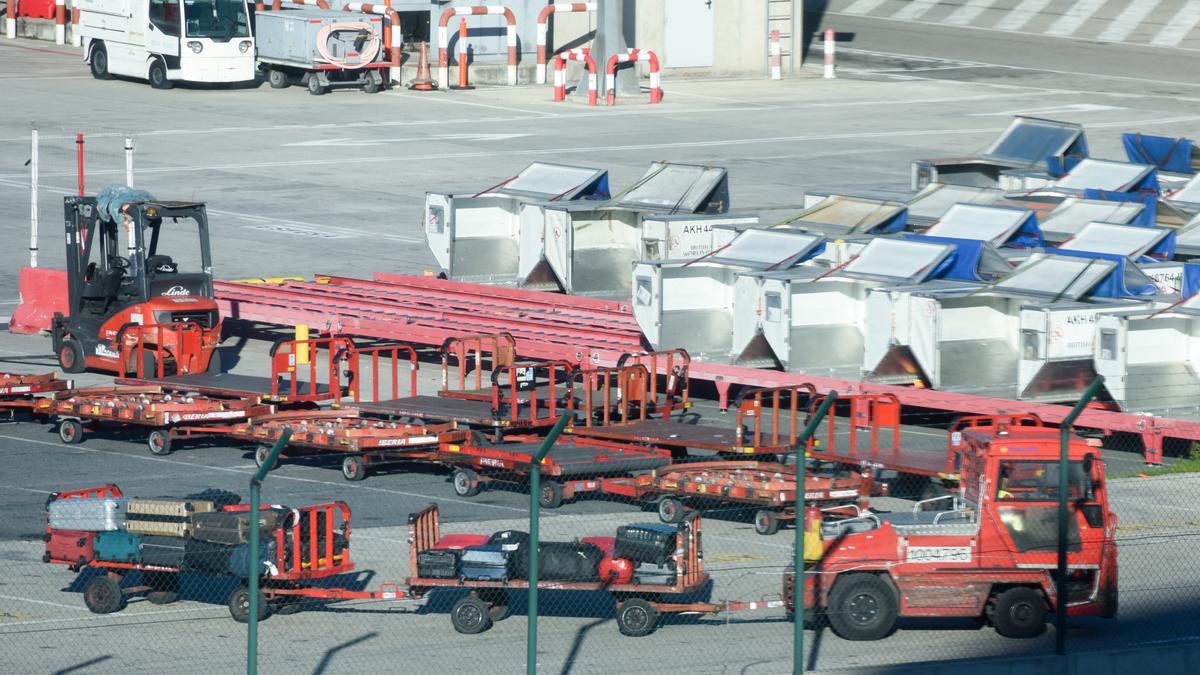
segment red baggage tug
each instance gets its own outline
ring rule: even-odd
[[[826,614],[834,632],[847,640],[873,640],[889,635],[900,617],[979,617],[994,626],[999,634],[1015,638],[1033,637],[1045,631],[1047,613],[1057,605],[1055,578],[1057,560],[1060,435],[1058,429],[997,424],[962,429],[954,447],[961,462],[961,495],[951,511],[871,514],[822,524],[820,555],[805,553],[804,607]],[[1069,441],[1068,616],[1115,617],[1118,596],[1117,575],[1116,517],[1110,510],[1100,449],[1081,437]],[[785,575],[784,594],[790,605],[792,575]]]

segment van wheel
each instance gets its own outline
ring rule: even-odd
[[[830,594],[826,615],[834,633],[846,640],[859,641],[878,640],[893,632],[898,614],[898,601],[892,588],[878,575],[858,573],[839,578]]]
[[[311,95],[317,96],[325,94],[328,89],[322,85],[319,77],[315,74],[311,74],[307,80],[306,84],[308,90]]]
[[[1014,587],[1002,592],[997,596],[994,610],[991,618],[996,630],[1000,635],[1011,638],[1030,638],[1038,636],[1046,630],[1045,605],[1041,595],[1036,591],[1027,587]]]
[[[290,80],[288,74],[282,70],[273,68],[268,71],[268,82],[271,88],[280,89],[287,88],[290,84]]]
[[[149,66],[148,75],[149,82],[152,88],[162,90],[166,90],[170,89],[175,85],[172,81],[168,79],[166,64],[160,59],[154,59]]]
[[[111,79],[106,48],[101,41],[93,48],[90,63],[90,69],[94,78],[100,80],[106,80]]]

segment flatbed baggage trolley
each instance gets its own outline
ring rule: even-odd
[[[300,611],[304,600],[399,599],[406,596],[396,584],[382,584],[378,591],[361,591],[316,585],[319,580],[349,573],[356,568],[350,557],[350,509],[344,502],[336,501],[292,510],[292,515],[281,525],[262,539],[264,568],[260,590],[260,619],[265,619],[270,613],[289,614]],[[156,604],[167,604],[177,599],[180,573],[194,573],[220,577],[243,577],[229,572],[225,574],[189,569],[186,553],[183,566],[172,566],[80,558],[72,559],[56,558],[47,553],[43,562],[68,565],[73,572],[91,568],[105,571],[90,580],[84,590],[85,603],[91,612],[103,614],[119,611],[125,607],[127,596],[147,592],[147,599]],[[47,500],[47,505],[56,500],[105,497],[119,499],[124,497],[119,487],[111,484],[102,487],[55,493]],[[249,615],[249,590],[242,583],[229,594],[228,605],[232,617],[239,622],[247,622]],[[122,588],[123,577],[133,572],[142,572],[142,584]],[[245,511],[245,506],[225,508],[227,511]],[[47,541],[56,532],[47,526]]]
[[[171,452],[173,438],[208,432],[215,425],[223,425],[274,411],[270,405],[261,404],[252,399],[217,397],[171,393],[158,386],[114,386],[63,390],[53,397],[39,399],[33,413],[57,419],[59,439],[66,444],[77,444],[84,440],[86,426],[96,427],[106,424],[147,428],[147,445],[152,454],[165,455]]]
[[[670,584],[549,581],[539,581],[538,589],[608,592],[617,602],[616,621],[621,634],[633,637],[649,635],[657,629],[660,615],[692,613],[708,614],[783,606],[783,600],[744,602],[671,602],[669,597],[699,592],[709,584],[710,578],[704,570],[701,549],[701,519],[697,513],[691,513],[679,524],[675,550],[670,558],[676,572]],[[520,579],[494,580],[467,580],[460,578],[425,578],[416,576],[418,555],[434,548],[440,537],[440,519],[437,504],[432,504],[409,516],[410,562],[414,575],[406,580],[410,597],[419,598],[437,589],[464,589],[469,593],[456,602],[451,611],[451,621],[456,631],[466,634],[482,633],[490,628],[494,622],[509,617],[508,590],[529,589],[529,581]]]
[[[391,462],[436,460],[439,443],[464,443],[470,432],[458,429],[452,423],[432,424],[417,424],[363,417],[357,410],[336,410],[287,412],[254,418],[234,426],[230,433],[233,438],[257,443],[254,458],[259,467],[269,454],[272,445],[288,428],[293,432],[287,447],[289,453],[301,454],[338,453],[344,455],[341,467],[343,478],[352,481],[364,480],[371,467]]]
[[[59,379],[56,373],[50,373],[31,375],[7,373],[0,372],[0,417],[6,417],[8,421],[14,421],[17,410],[32,411],[38,404],[38,395],[57,392],[73,388],[73,381],[69,379]]]

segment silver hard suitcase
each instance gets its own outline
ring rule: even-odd
[[[122,498],[71,498],[55,500],[47,506],[49,527],[56,530],[111,531],[124,529],[128,499]]]

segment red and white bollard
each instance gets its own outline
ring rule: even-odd
[[[824,70],[823,79],[835,79],[835,31],[831,28],[827,28],[824,32]]]
[[[661,86],[660,64],[658,58],[652,50],[640,50],[636,48],[629,48],[626,54],[613,54],[609,60],[606,69],[606,105],[615,105],[615,95],[616,67],[619,63],[643,61],[648,61],[650,65],[650,103],[661,103],[663,94]]]
[[[782,78],[781,67],[782,64],[780,38],[780,32],[777,28],[770,31],[770,71],[772,80],[779,80]]]
[[[548,54],[547,45],[548,21],[551,14],[573,12],[596,12],[596,2],[580,3],[573,3],[555,2],[548,5],[539,12],[537,22],[536,43],[537,51],[536,84],[545,84],[547,80],[547,68]]]
[[[517,85],[517,35],[515,15],[510,9],[499,5],[489,5],[487,6],[461,7],[450,7],[443,12],[439,20],[437,32],[438,40],[438,58],[437,79],[440,86],[445,87],[449,86],[449,52],[448,48],[449,36],[448,22],[454,16],[489,15],[503,15],[506,24],[507,56],[507,80],[509,85]]]
[[[79,31],[80,15],[80,11],[77,5],[78,0],[72,0],[71,14],[72,40],[73,46],[78,47],[82,47],[82,36]]]
[[[6,3],[6,39],[15,39],[16,35],[16,18],[17,2],[10,0]]]
[[[598,102],[598,74],[596,64],[590,53],[590,48],[583,47],[569,50],[555,56],[554,65],[554,101],[564,101],[566,94],[566,79],[565,68],[567,60],[583,61],[588,73],[588,105],[595,106]]]
[[[65,45],[66,14],[66,4],[65,0],[55,0],[55,45]]]
[[[458,33],[459,39],[458,64],[458,84],[455,86],[451,86],[451,89],[473,89],[474,87],[469,84],[468,73],[469,66],[468,37],[468,29],[466,19],[462,18],[460,21]]]

